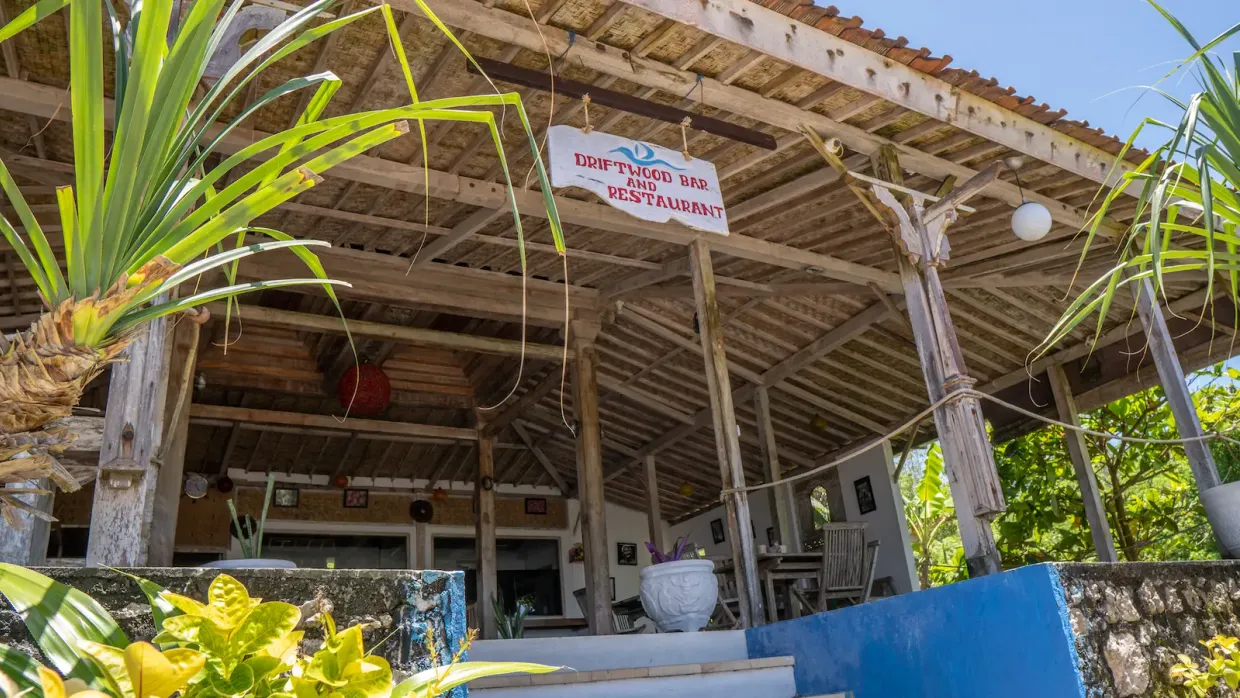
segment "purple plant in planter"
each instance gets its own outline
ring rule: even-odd
[[[670,551],[666,553],[661,551],[651,542],[646,542],[646,547],[652,557],[652,563],[657,564],[680,561],[686,559],[692,559],[696,558],[696,548],[684,537],[678,539],[674,548]]]

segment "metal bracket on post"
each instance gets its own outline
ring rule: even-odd
[[[100,466],[99,470],[98,481],[113,489],[130,489],[137,485],[146,474],[146,470],[132,457],[133,443],[135,436],[135,431],[132,424],[126,423],[122,431],[122,438],[121,455]]]

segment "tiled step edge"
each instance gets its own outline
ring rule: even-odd
[[[696,675],[786,667],[793,667],[794,657],[772,657],[696,664],[670,665],[580,672],[563,670],[548,674],[503,676],[480,679],[468,684],[471,689],[503,688],[552,685]]]

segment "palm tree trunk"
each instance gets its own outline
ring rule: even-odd
[[[65,451],[75,438],[68,428],[57,421],[71,415],[85,388],[132,340],[132,336],[125,336],[101,349],[76,346],[73,341],[73,313],[79,306],[67,301],[51,311],[44,313],[29,329],[7,337],[0,335],[0,485],[25,483],[40,478],[49,478],[64,491],[75,491],[79,486],[77,478],[59,463],[57,456]],[[0,515],[12,526],[19,520],[15,515],[17,509],[39,515],[13,495],[32,493],[31,487],[8,492],[0,488]]]

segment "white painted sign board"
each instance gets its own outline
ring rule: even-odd
[[[591,191],[612,206],[641,219],[658,222],[675,220],[695,229],[728,235],[728,224],[715,166],[711,162],[698,158],[686,159],[682,153],[666,148],[600,132],[584,133],[580,128],[559,124],[549,129],[549,150],[551,184],[556,187],[577,186]]]

